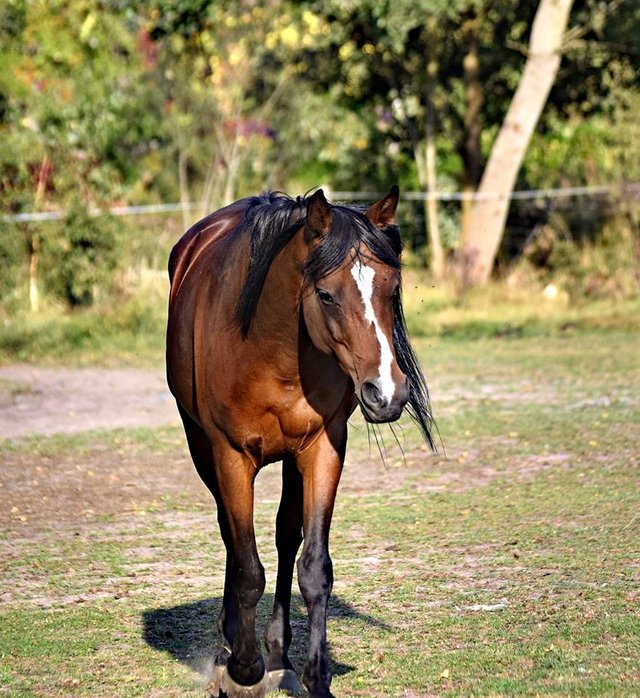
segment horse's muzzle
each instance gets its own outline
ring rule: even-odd
[[[367,421],[375,423],[391,422],[397,420],[400,416],[409,396],[409,381],[405,378],[404,382],[396,386],[393,396],[390,400],[384,395],[378,379],[365,380],[360,387],[358,398],[364,416]]]

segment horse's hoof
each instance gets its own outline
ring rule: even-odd
[[[274,691],[278,690],[286,692],[291,695],[295,695],[301,691],[302,687],[297,675],[293,670],[287,669],[280,669],[267,672],[266,679],[266,691]]]
[[[221,682],[223,673],[225,673],[225,666],[221,664],[215,664],[213,670],[212,676],[205,689],[205,694],[206,698],[221,698]]]
[[[205,690],[206,698],[264,698],[267,688],[266,672],[261,682],[251,686],[244,686],[237,683],[230,677],[226,666],[216,665],[211,680]]]

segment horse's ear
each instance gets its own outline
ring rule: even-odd
[[[325,197],[322,189],[318,189],[308,200],[307,207],[306,227],[311,237],[316,238],[322,237],[328,233],[330,229],[332,219],[331,208]]]
[[[395,224],[395,214],[399,199],[399,189],[398,185],[393,185],[389,193],[379,201],[371,205],[367,210],[365,214],[368,219],[379,229],[383,229],[388,226]]]

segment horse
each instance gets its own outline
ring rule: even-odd
[[[329,531],[347,443],[347,421],[358,405],[368,423],[395,422],[406,407],[433,449],[432,426],[427,386],[407,334],[401,299],[401,239],[395,217],[400,190],[396,187],[367,209],[328,203],[321,188],[310,196],[293,198],[274,191],[243,199],[212,213],[191,227],[173,248],[169,261],[170,288],[166,359],[168,383],[178,405],[194,467],[217,502],[217,518],[226,553],[224,592],[218,624],[221,642],[208,692],[210,696],[261,696],[273,688],[293,692],[301,688],[288,654],[292,639],[290,616],[292,579],[299,547],[304,543],[297,564],[298,584],[308,612],[309,650],[302,679],[312,698],[330,698],[331,675],[326,628],[327,607],[333,582],[333,567],[329,552]],[[282,460],[282,489],[275,530],[278,565],[273,610],[265,635],[266,665],[256,635],[256,606],[265,588],[265,571],[258,557],[253,522],[254,480],[261,467]]]

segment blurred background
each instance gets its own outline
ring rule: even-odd
[[[640,279],[640,6],[632,0],[534,1],[350,0],[320,2],[175,0],[3,0],[0,8],[0,361],[79,356],[90,360],[157,361],[162,354],[168,252],[184,230],[204,214],[238,198],[272,188],[297,196],[321,185],[333,199],[367,203],[398,182],[403,194],[399,217],[406,246],[408,316],[413,335],[501,335],[556,332],[578,327],[637,328]]]

